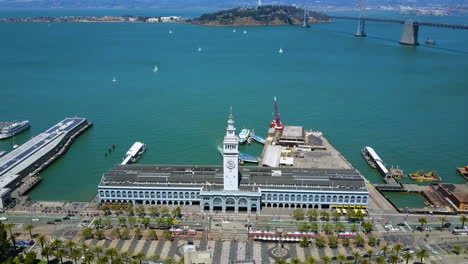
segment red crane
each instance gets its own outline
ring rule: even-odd
[[[274,128],[279,131],[282,131],[283,127],[283,125],[280,119],[280,116],[277,103],[276,97],[274,97],[274,101],[275,115],[275,120],[274,120],[270,123],[270,127],[273,128]]]

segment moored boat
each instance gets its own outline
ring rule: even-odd
[[[246,142],[250,135],[250,130],[248,129],[242,129],[240,133],[239,134],[239,143],[242,144]]]
[[[374,168],[374,169],[376,168],[376,164],[372,159],[369,154],[366,148],[363,148],[361,152],[362,155],[370,167]]]
[[[0,139],[4,139],[15,136],[16,135],[22,132],[30,127],[29,120],[24,120],[26,121],[14,122],[1,122],[0,125]]]
[[[436,171],[433,171],[425,174],[423,170],[419,170],[414,173],[410,174],[410,178],[419,182],[426,182],[441,181],[441,178]]]

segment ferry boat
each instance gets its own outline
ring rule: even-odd
[[[0,151],[0,157],[1,157],[7,153],[7,151]]]
[[[30,126],[29,122],[30,121],[26,120],[25,121],[15,122],[1,122],[0,125],[0,139],[5,139],[16,135],[29,128]]]
[[[468,164],[467,166],[461,167],[457,167],[457,170],[461,176],[463,176],[467,181],[468,179]]]
[[[436,41],[428,38],[424,41],[424,44],[429,45],[436,45]]]
[[[250,130],[248,129],[242,129],[240,133],[239,134],[239,143],[242,144],[246,142],[250,135]]]
[[[375,169],[376,168],[376,164],[370,156],[368,150],[365,148],[363,148],[361,152],[362,155],[370,167]]]

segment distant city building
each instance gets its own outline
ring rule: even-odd
[[[156,23],[160,22],[159,18],[148,18],[146,21],[146,22],[151,23]]]
[[[320,209],[343,208],[366,208],[368,204],[369,194],[365,181],[362,175],[344,160],[326,164],[327,168],[320,168],[321,164],[316,168],[274,167],[239,167],[239,161],[238,138],[235,131],[234,119],[231,113],[229,117],[223,144],[223,166],[200,166],[196,165],[182,166],[160,165],[118,165],[103,175],[98,188],[98,198],[101,203],[131,203],[165,205],[198,205],[202,212],[225,211],[233,211],[260,212],[261,208],[313,208]],[[304,161],[296,162],[293,158],[289,163],[297,163],[299,167],[303,165]],[[304,137],[303,128],[293,130],[299,131],[298,136]],[[337,154],[319,153],[333,156]]]

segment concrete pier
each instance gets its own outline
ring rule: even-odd
[[[365,19],[364,17],[360,17],[358,20],[358,24],[357,31],[354,35],[354,36],[359,37],[366,37],[367,35],[365,33]]]
[[[405,45],[410,45],[412,46],[419,45],[418,40],[419,24],[411,20],[407,20],[403,26],[403,30],[402,37],[400,43],[400,44]]]

